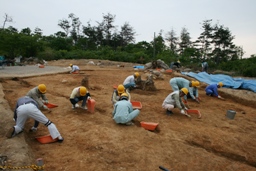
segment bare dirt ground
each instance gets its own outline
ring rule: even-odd
[[[220,94],[226,99],[225,101],[215,98],[206,96],[204,92],[205,84],[200,85],[199,92],[202,102],[198,104],[190,100],[189,104],[191,108],[200,110],[203,118],[199,119],[193,114],[191,119],[179,114],[178,110],[171,116],[167,116],[161,106],[164,99],[172,91],[169,83],[169,79],[180,74],[165,74],[164,80],[154,80],[157,91],[145,91],[137,89],[131,92],[132,101],[140,101],[142,105],[141,113],[135,120],[135,126],[124,126],[115,124],[111,117],[113,108],[110,100],[113,90],[112,86],[122,83],[127,76],[134,73],[133,64],[124,64],[124,67],[117,67],[117,63],[106,62],[99,66],[88,65],[86,61],[48,61],[49,65],[66,67],[71,63],[79,65],[82,70],[80,74],[72,74],[64,73],[12,79],[1,79],[4,99],[0,102],[3,107],[0,117],[3,127],[0,131],[2,145],[0,154],[9,155],[10,160],[15,160],[19,164],[27,165],[29,163],[26,159],[31,162],[38,158],[43,158],[45,165],[45,171],[86,170],[100,171],[104,170],[131,171],[151,171],[161,170],[157,167],[162,166],[170,170],[182,171],[187,170],[226,170],[238,171],[242,170],[251,171],[256,170],[256,126],[255,93],[244,90],[234,90],[222,88]],[[18,98],[24,95],[32,88],[42,83],[46,84],[48,101],[59,105],[50,113],[44,112],[49,119],[54,122],[62,135],[65,139],[63,143],[40,144],[34,137],[49,134],[47,129],[43,124],[35,134],[28,131],[33,126],[33,120],[28,120],[24,132],[13,138],[6,140],[5,133],[14,123],[12,119],[12,111]],[[96,103],[95,113],[91,113],[80,109],[72,110],[69,100],[69,96],[74,87],[78,87],[85,76],[89,79],[89,90]],[[147,131],[137,123],[141,121],[155,122],[159,123],[158,131]],[[234,120],[227,119],[226,113],[229,109],[237,111]],[[5,154],[6,151],[10,152],[14,144],[16,150],[12,153]],[[139,71],[144,79],[145,75],[144,71]]]

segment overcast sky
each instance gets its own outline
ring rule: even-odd
[[[4,15],[7,14],[12,17],[14,23],[8,23],[5,27],[12,26],[19,30],[29,27],[33,32],[36,27],[42,29],[44,35],[48,35],[53,34],[59,31],[63,31],[58,25],[59,20],[68,19],[68,14],[73,13],[79,18],[83,25],[86,25],[89,20],[92,26],[97,26],[96,21],[100,22],[103,20],[103,16],[109,13],[116,16],[114,24],[120,32],[121,25],[127,22],[133,27],[136,34],[136,42],[143,41],[149,42],[153,40],[155,32],[156,36],[163,29],[163,36],[172,29],[176,32],[178,37],[183,27],[187,28],[193,41],[197,39],[202,31],[202,27],[201,23],[205,20],[212,19],[212,24],[218,23],[228,28],[235,37],[233,42],[237,46],[242,46],[245,52],[244,57],[248,57],[253,54],[256,54],[256,0],[126,0],[128,1],[120,0],[40,0],[0,0],[0,24],[3,25],[4,19]]]

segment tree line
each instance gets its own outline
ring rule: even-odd
[[[226,69],[225,63],[233,61],[241,61],[244,54],[242,47],[237,46],[233,43],[234,37],[228,27],[217,23],[213,25],[212,20],[206,20],[201,23],[202,27],[202,32],[199,36],[196,41],[191,41],[190,33],[186,27],[182,28],[179,36],[173,29],[165,34],[161,29],[150,42],[142,41],[136,43],[136,33],[134,28],[126,21],[119,29],[115,24],[115,15],[109,13],[103,15],[102,21],[96,21],[96,25],[92,25],[90,21],[83,25],[79,18],[71,12],[66,19],[59,20],[57,24],[61,30],[48,36],[43,36],[43,31],[39,28],[35,28],[33,32],[29,27],[19,30],[11,26],[6,28],[6,22],[12,23],[12,18],[5,13],[3,26],[0,30],[0,54],[8,58],[12,58],[17,56],[30,57],[38,57],[45,60],[70,59],[102,59],[117,61],[142,63],[143,64],[157,59],[161,59],[169,64],[173,61],[180,60],[183,65],[189,65],[197,68],[202,61],[208,61],[210,67],[215,68]],[[255,57],[253,54],[251,57]],[[231,69],[233,67],[227,67]]]

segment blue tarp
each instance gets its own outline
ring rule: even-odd
[[[239,89],[245,89],[250,90],[254,92],[256,92],[256,80],[252,80],[239,78],[234,78],[230,76],[222,74],[218,74],[212,75],[214,74],[209,74],[205,72],[196,73],[192,72],[182,72],[183,75],[186,75],[195,78],[201,82],[206,82],[204,83],[211,84],[221,82],[223,82],[224,86],[224,87],[228,88]]]
[[[144,66],[133,66],[133,68],[142,69],[144,69]]]

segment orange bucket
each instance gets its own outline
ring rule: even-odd
[[[142,109],[142,105],[141,102],[137,101],[131,101],[131,103],[133,107],[133,109]]]
[[[201,114],[199,110],[193,109],[188,109],[187,112],[189,114],[197,114],[199,119],[200,117],[201,119]]]
[[[117,89],[119,87],[117,85],[113,85],[113,89]]]
[[[44,68],[44,65],[39,65],[39,68]]]
[[[158,123],[148,122],[141,121],[140,124],[142,125],[140,126],[147,130],[154,131],[158,125]]]
[[[167,73],[172,73],[172,69],[168,69],[164,71]]]
[[[56,139],[51,139],[53,138],[49,135],[45,135],[45,136],[36,137],[37,141],[38,141],[43,144],[45,144],[54,142],[58,141],[57,137]]]
[[[72,72],[72,74],[79,74],[79,73],[78,69],[77,71]]]
[[[44,104],[49,108],[53,108],[58,107],[58,105],[51,103],[46,103],[48,104]]]
[[[87,107],[89,112],[93,113],[95,108],[95,103],[96,103],[94,99],[89,99],[87,103]]]

